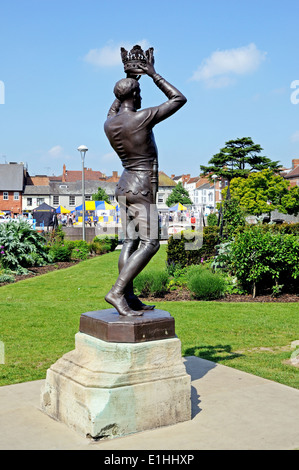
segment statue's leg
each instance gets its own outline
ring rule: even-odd
[[[138,315],[143,314],[143,310],[153,308],[141,303],[136,295],[135,297],[132,288],[134,279],[143,269],[158,250],[160,245],[158,238],[150,238],[155,231],[151,225],[151,218],[153,213],[151,201],[147,198],[139,194],[138,196],[131,194],[126,203],[126,211],[125,215],[123,206],[122,221],[126,220],[125,234],[126,238],[120,257],[119,266],[119,276],[110,292],[105,297],[106,301],[114,305],[121,315]],[[123,307],[126,303],[128,308]],[[131,306],[133,311],[129,312]],[[155,219],[152,223],[156,224]],[[139,240],[140,244],[138,248]]]

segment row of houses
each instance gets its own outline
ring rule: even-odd
[[[31,176],[23,163],[17,163],[11,162],[4,164],[0,164],[0,212],[9,213],[13,215],[17,215],[26,212],[30,212],[41,204],[45,203],[55,208],[62,206],[67,209],[72,210],[82,203],[82,171],[69,171],[63,164],[63,173],[59,176],[51,176],[41,175]],[[84,168],[85,190],[85,200],[91,200],[93,194],[97,192],[99,187],[103,188],[107,194],[111,204],[116,204],[115,193],[116,185],[120,177],[115,170],[111,176],[107,177],[99,171],[95,171],[90,168]],[[158,202],[160,210],[166,209],[166,201],[176,183],[162,171],[159,174],[159,185]]]
[[[16,215],[26,212],[30,212],[44,202],[55,208],[61,206],[71,210],[82,203],[82,171],[67,170],[64,164],[61,176],[50,176],[42,175],[30,176],[26,167],[23,163],[9,162],[11,163],[0,164],[0,212],[5,212]],[[193,203],[192,210],[208,213],[215,208],[215,204],[221,200],[221,191],[228,182],[215,180],[213,184],[205,177],[193,177],[189,174],[177,176],[173,174],[170,177],[160,170],[159,175],[159,187],[157,197],[158,210],[163,211],[167,210],[166,200],[179,181],[188,192]],[[95,171],[90,168],[84,168],[85,184],[85,200],[92,200],[92,194],[96,193],[99,187],[103,188],[108,195],[111,204],[116,203],[115,196],[115,188],[120,177],[116,171],[108,177],[99,171]],[[281,174],[289,181],[291,186],[299,185],[299,159],[293,159],[291,168],[283,170]]]

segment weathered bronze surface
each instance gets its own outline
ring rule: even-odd
[[[80,318],[80,326],[79,331],[105,341],[110,342],[130,343],[143,342],[171,338],[175,337],[175,323],[174,319],[168,312],[157,309],[146,312],[141,316],[120,316],[114,308],[84,313]]]
[[[158,153],[153,132],[154,126],[172,115],[182,107],[187,101],[184,95],[155,71],[154,64],[153,47],[145,52],[137,45],[129,52],[122,48],[121,55],[127,76],[117,82],[114,88],[115,99],[109,111],[104,127],[105,132],[112,147],[118,155],[124,168],[123,173],[117,185],[115,194],[120,207],[122,227],[125,237],[118,265],[119,275],[113,287],[105,296],[105,300],[113,306],[121,316],[141,316],[154,307],[143,304],[133,292],[133,280],[143,269],[158,250],[160,246],[158,236],[158,213],[156,205],[156,197],[158,186]],[[166,95],[167,101],[159,105],[141,110],[141,102],[140,87],[136,73],[142,73],[150,77],[155,85]]]

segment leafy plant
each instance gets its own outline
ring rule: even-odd
[[[224,271],[228,271],[230,269],[232,257],[232,241],[227,241],[215,246],[216,250],[216,256],[215,256],[211,266],[213,270],[220,269]]]
[[[169,276],[166,270],[162,271],[153,271],[141,272],[134,280],[134,289],[136,294],[140,295],[145,297],[149,295],[161,296],[167,292],[167,288],[169,280]]]
[[[90,250],[95,253],[98,254],[102,254],[107,253],[111,251],[114,251],[118,244],[118,237],[116,234],[114,237],[102,236],[98,236],[94,238],[90,245]]]
[[[214,255],[215,253],[215,246],[220,243],[219,227],[215,226],[204,227],[203,232],[203,236],[198,232],[193,232],[194,239],[191,238],[192,234],[184,230],[180,235],[180,238],[172,236],[168,239],[167,254],[167,266],[175,265],[174,266],[178,265],[182,267],[188,266],[194,264],[200,264],[204,260]]]
[[[49,260],[45,245],[45,238],[37,232],[25,221],[13,221],[15,220],[0,225],[0,244],[1,248],[0,253],[0,262],[3,267],[19,274],[28,272],[26,268],[47,263]]]
[[[244,288],[248,290],[251,288],[254,298],[259,284],[271,288],[283,284],[292,284],[299,275],[299,238],[293,235],[264,231],[262,227],[258,226],[249,227],[242,233],[238,235],[232,245],[231,256],[232,254],[231,264],[232,270]]]
[[[218,221],[218,217],[216,213],[214,212],[209,214],[208,213],[207,220],[208,226],[217,226]]]
[[[226,282],[223,276],[219,274],[214,273],[207,269],[198,269],[190,272],[190,275],[188,281],[188,288],[195,298],[203,300],[213,300],[221,298],[225,294],[226,288]]]
[[[70,261],[71,257],[72,249],[70,245],[54,245],[50,248],[49,253],[49,255],[51,262],[66,262]]]

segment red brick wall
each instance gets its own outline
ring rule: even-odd
[[[14,192],[12,191],[8,191],[8,200],[4,200],[3,197],[3,191],[0,191],[0,211],[11,211],[15,214],[18,214],[22,212],[22,195],[19,191],[19,200],[14,200]]]

